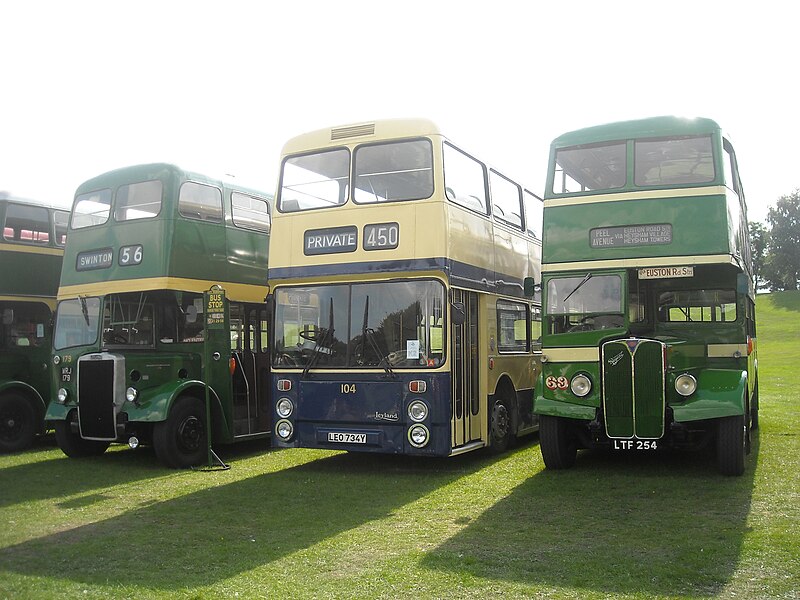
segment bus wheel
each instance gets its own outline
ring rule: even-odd
[[[205,410],[202,402],[195,398],[185,396],[177,399],[173,406],[166,420],[156,423],[153,430],[153,444],[156,455],[161,463],[172,468],[184,468],[202,463],[207,454],[206,430],[205,421]]]
[[[16,393],[9,393],[0,397],[0,452],[12,452],[29,447],[32,443],[37,429],[36,412],[31,404],[22,396]]]
[[[717,439],[717,451],[718,469],[723,475],[739,476],[744,473],[745,459],[747,440],[747,427],[744,415],[723,418],[718,420]]]
[[[494,403],[491,416],[490,437],[490,450],[494,453],[498,454],[506,451],[510,445],[512,436],[512,427],[511,414],[509,410],[507,402],[501,398],[497,398]]]
[[[540,446],[545,466],[549,469],[565,469],[573,467],[576,460],[577,450],[576,440],[569,430],[569,424],[562,418],[540,414],[539,421]]]
[[[93,456],[98,456],[104,453],[110,444],[108,441],[88,440],[81,438],[80,435],[72,432],[69,421],[56,421],[54,427],[56,440],[63,453],[67,456],[73,458],[79,458]]]

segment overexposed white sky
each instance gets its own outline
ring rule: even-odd
[[[288,138],[313,129],[381,118],[426,117],[436,121],[453,141],[542,195],[549,142],[565,131],[613,121],[668,114],[709,117],[721,123],[736,148],[751,220],[765,220],[768,206],[800,186],[800,173],[792,140],[800,138],[796,36],[800,7],[784,0],[673,0],[669,2],[572,0],[568,2],[438,0],[393,2],[374,0],[260,2],[187,0],[52,1],[10,0],[0,4],[0,191],[68,207],[79,183],[112,168],[162,160],[213,175],[232,174],[243,184],[274,193],[280,149]]]

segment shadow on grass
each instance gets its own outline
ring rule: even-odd
[[[566,471],[541,471],[516,488],[513,493],[425,557],[422,567],[535,585],[588,591],[612,595],[626,594],[663,595],[682,594],[712,596],[720,592],[736,570],[747,525],[759,444],[756,436],[743,477],[723,477],[717,473],[714,452],[635,454],[580,452],[574,469]]]
[[[68,458],[61,452],[52,435],[51,439],[43,438],[36,441],[33,447],[24,452],[32,454],[56,451],[55,457],[0,469],[0,509],[17,504],[38,500],[68,496],[128,483],[173,475],[176,471],[160,465],[151,447],[142,447],[134,451],[123,445],[115,444],[104,454],[96,457]],[[240,460],[271,451],[268,438],[215,447],[215,451],[225,460]]]
[[[31,501],[62,497],[117,485],[163,476],[169,472],[158,464],[151,449],[133,451],[125,450],[110,451],[101,456],[76,459],[67,458],[59,449],[55,457],[25,464],[6,467],[0,470],[0,509],[17,504]],[[43,452],[44,449],[37,448],[28,452]]]
[[[229,484],[211,487],[165,502],[134,508],[123,515],[31,540],[0,550],[0,563],[6,572],[73,581],[83,584],[133,586],[170,591],[207,586],[290,555],[340,533],[389,516],[395,510],[463,476],[489,465],[487,457],[459,457],[446,461],[388,456],[338,454]]]

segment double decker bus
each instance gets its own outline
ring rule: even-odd
[[[148,164],[114,170],[84,182],[76,191],[60,285],[52,351],[54,388],[58,392],[49,405],[46,417],[54,426],[57,442],[68,457],[102,454],[112,442],[152,444],[159,461],[168,466],[178,468],[201,463],[208,454],[208,431],[213,442],[231,442],[269,434],[267,317],[265,304],[271,196],[166,164]]]
[[[3,224],[3,234],[0,245],[0,311],[2,318],[0,325],[0,451],[7,452],[19,450],[30,446],[37,434],[44,432],[44,415],[50,392],[49,362],[52,327],[52,315],[55,305],[69,215],[68,211],[0,193],[0,220]]]
[[[661,117],[602,125],[567,133],[552,141],[544,211],[543,278],[543,375],[537,383],[534,412],[539,415],[541,450],[547,468],[573,467],[578,447],[652,451],[664,448],[692,448],[715,443],[719,472],[731,475],[742,475],[750,445],[750,431],[758,425],[758,393],[755,306],[745,198],[732,145],[713,120]]]
[[[270,305],[274,315],[272,350],[274,445],[446,457],[485,446],[501,452],[518,436],[537,427],[530,397],[539,367],[540,307],[524,297],[524,277],[540,278],[542,201],[524,187],[450,142],[431,121],[397,119],[328,128],[301,135],[287,142],[283,148],[270,251]]]

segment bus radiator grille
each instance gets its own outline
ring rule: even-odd
[[[652,340],[627,339],[608,342],[603,345],[602,354],[603,401],[607,435],[612,438],[632,438],[655,439],[663,436],[664,428],[664,383],[663,346],[660,342]]]
[[[116,438],[116,428],[114,410],[114,360],[92,360],[79,362],[78,385],[78,407],[80,429],[82,437],[97,439],[108,439],[112,440]]]

